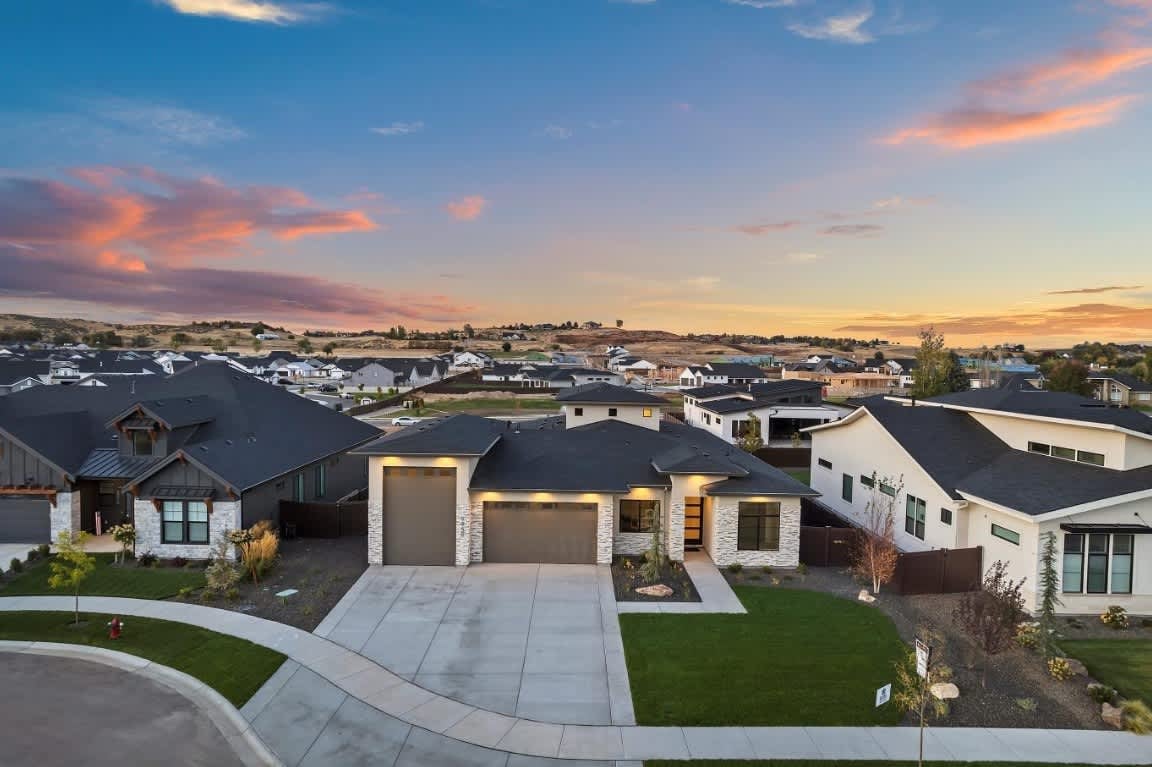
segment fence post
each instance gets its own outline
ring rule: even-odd
[[[824,551],[823,566],[829,566],[831,559],[831,543],[832,539],[831,526],[827,524],[824,529]]]
[[[948,558],[949,550],[945,548],[940,551],[942,551],[939,588],[938,593],[946,593],[945,590],[947,582]]]

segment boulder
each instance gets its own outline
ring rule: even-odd
[[[931,694],[936,698],[940,700],[949,700],[959,698],[960,694],[958,687],[953,683],[936,683],[931,685],[930,690]]]
[[[1107,724],[1116,729],[1122,729],[1124,722],[1123,712],[1121,708],[1113,706],[1106,702],[1101,704],[1101,718]]]
[[[656,584],[649,586],[638,587],[634,590],[640,594],[647,596],[657,597],[661,598],[670,596],[674,593],[672,588],[663,584]]]
[[[1079,660],[1072,658],[1065,658],[1069,668],[1074,675],[1088,676],[1088,672],[1085,665]]]
[[[867,589],[861,589],[858,595],[858,600],[867,603],[871,603],[875,602],[876,598],[869,593]]]

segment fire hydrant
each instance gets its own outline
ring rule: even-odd
[[[110,627],[109,638],[114,640],[120,638],[123,624],[118,617],[114,617],[107,625]]]

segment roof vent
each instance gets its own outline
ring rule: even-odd
[[[230,446],[233,445],[233,441],[230,439],[226,439],[225,442],[225,444]]]
[[[200,444],[199,449],[204,452],[208,452],[208,447],[205,445],[201,445]]]

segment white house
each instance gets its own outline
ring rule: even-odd
[[[685,423],[704,430],[732,444],[738,442],[747,432],[752,415],[761,421],[761,437],[766,445],[773,441],[791,441],[793,436],[807,427],[837,420],[846,412],[841,408],[823,404],[821,383],[799,380],[789,380],[738,387],[719,385],[683,390]]]
[[[881,492],[894,500],[898,524],[897,543],[905,551],[982,546],[985,569],[997,559],[1007,562],[1013,579],[1023,579],[1028,609],[1035,609],[1040,550],[1048,533],[1055,534],[1059,551],[1064,614],[1093,614],[1118,604],[1135,613],[1152,613],[1152,419],[1134,411],[1103,406],[1086,397],[1038,390],[1021,380],[1007,387],[956,393],[924,401],[877,396],[840,421],[807,429],[812,439],[811,485],[822,493],[822,501],[847,520],[862,522],[868,501]]]
[[[746,363],[732,363],[713,362],[700,365],[687,366],[678,376],[680,389],[698,388],[711,385],[742,385],[766,383],[770,380],[762,369]]]
[[[482,352],[472,351],[454,352],[451,356],[450,369],[455,371],[470,370],[478,370],[490,367],[494,364],[493,358]]]

